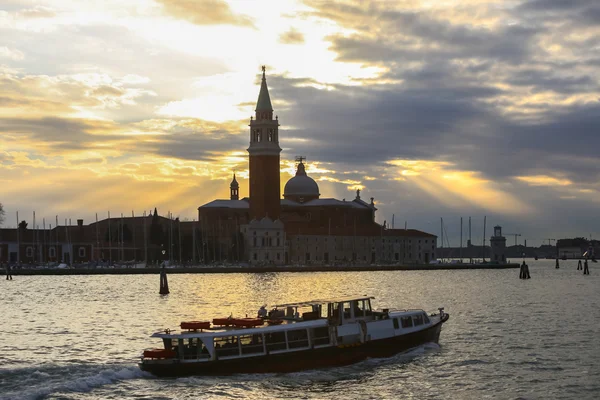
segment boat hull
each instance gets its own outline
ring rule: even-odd
[[[337,346],[258,356],[254,357],[203,362],[147,363],[140,363],[139,368],[158,376],[171,377],[195,375],[226,375],[240,373],[283,373],[328,367],[348,365],[370,358],[377,358],[388,357],[426,343],[438,343],[442,325],[447,320],[447,316],[444,320],[424,330],[404,335],[345,346]]]

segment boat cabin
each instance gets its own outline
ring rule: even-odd
[[[422,329],[424,324],[430,323],[426,313],[421,310],[407,310],[390,312],[389,309],[373,310],[371,304],[372,297],[345,297],[275,305],[266,319],[257,319],[261,325],[257,326],[256,319],[249,318],[233,319],[218,318],[213,321],[214,327],[205,328],[207,323],[197,321],[186,323],[180,326],[202,327],[202,329],[191,329],[177,333],[169,331],[155,333],[151,336],[162,338],[165,349],[155,349],[144,352],[144,358],[160,360],[177,359],[181,362],[205,362],[283,353],[314,349],[324,347],[362,343],[375,339],[400,335],[405,333]],[[252,323],[241,325],[230,322],[247,321]]]

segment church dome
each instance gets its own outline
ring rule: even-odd
[[[311,178],[306,175],[305,166],[301,161],[298,166],[296,175],[287,182],[284,188],[284,198],[295,201],[302,202],[320,198],[319,188],[316,182]]]

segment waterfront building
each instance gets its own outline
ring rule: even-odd
[[[502,227],[498,225],[494,227],[494,235],[490,238],[491,256],[491,260],[489,260],[493,262],[506,263],[506,238],[502,234]]]
[[[305,157],[296,157],[296,174],[285,185],[282,199],[280,192],[280,174],[279,117],[274,117],[264,69],[254,117],[250,118],[249,152],[249,197],[240,198],[239,185],[235,176],[230,184],[230,199],[216,199],[197,208],[201,236],[219,244],[219,248],[237,248],[235,257],[251,264],[363,263],[428,263],[436,258],[436,236],[419,230],[391,229],[375,221],[376,206],[373,196],[368,203],[362,199],[358,189],[354,199],[349,201],[332,198],[322,198],[317,182],[307,175]]]

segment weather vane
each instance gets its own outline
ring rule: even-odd
[[[263,64],[262,68],[263,74],[266,70],[266,66],[264,65]]]

